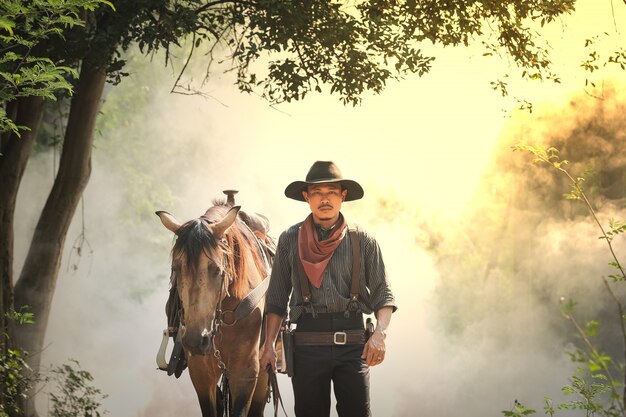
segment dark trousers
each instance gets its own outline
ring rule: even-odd
[[[292,382],[294,392],[296,417],[326,417],[330,416],[331,396],[331,381],[337,405],[337,412],[339,417],[370,417],[369,376],[369,368],[360,357],[363,350],[363,344],[350,345],[318,346],[296,346],[295,350],[294,371]],[[316,319],[306,315],[298,320],[296,331],[339,331],[363,328],[362,314],[353,314],[347,320],[342,314],[319,314]]]

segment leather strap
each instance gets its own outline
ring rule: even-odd
[[[274,412],[274,417],[278,417],[279,404],[285,416],[288,416],[286,411],[280,393],[276,373],[273,372],[271,367],[269,364],[267,371],[269,375],[268,382],[268,395],[273,398]],[[269,403],[269,397],[268,400]]]
[[[296,251],[297,261],[299,272],[300,285],[303,299],[303,301],[305,304],[310,302],[311,300],[310,284],[303,266],[302,261],[300,257],[299,248],[296,244]]]
[[[301,346],[305,345],[310,346],[322,346],[343,345],[364,344],[366,341],[365,331],[361,329],[351,330],[332,332],[294,332],[294,344],[297,346]]]
[[[359,294],[359,283],[361,264],[361,258],[360,243],[358,235],[356,230],[348,228],[352,246],[352,269],[351,292],[351,300],[357,301]]]
[[[247,294],[245,298],[241,300],[241,301],[234,310],[228,310],[222,311],[222,323],[228,326],[235,324],[238,321],[248,316],[256,307],[263,298],[268,288],[270,280],[270,276],[267,276],[260,284]]]

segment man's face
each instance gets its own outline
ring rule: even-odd
[[[318,223],[331,223],[323,226],[330,226],[338,219],[341,206],[347,194],[347,190],[342,190],[339,183],[326,183],[307,186],[307,191],[303,191],[303,195],[305,199],[309,204],[314,220]]]

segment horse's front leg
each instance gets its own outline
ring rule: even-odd
[[[231,393],[232,415],[238,417],[246,417],[250,415],[249,413],[254,391],[257,384],[257,377],[259,372],[258,359],[254,358],[248,362],[246,366],[242,368],[229,370],[229,381]],[[262,417],[262,409],[260,414]]]
[[[269,387],[269,375],[267,370],[260,369],[259,372],[256,385],[248,413],[248,417],[263,417],[264,413],[264,409],[267,403],[267,399]]]
[[[256,311],[240,322],[237,330],[230,335],[233,339],[223,341],[238,348],[229,350],[229,377],[231,392],[231,400],[233,415],[238,417],[263,416],[263,407],[265,403],[261,404],[256,403],[251,407],[259,373],[259,344],[261,315],[260,311]],[[267,381],[264,386],[267,387]]]
[[[218,377],[217,373],[217,369],[214,363],[214,358],[209,355],[192,355],[187,357],[189,373],[195,390],[197,394],[198,399],[202,414],[202,417],[217,417],[217,400],[216,389]]]
[[[263,407],[256,403],[252,410],[253,414],[249,414],[253,396],[257,383],[257,378],[259,374],[259,350],[262,316],[262,306],[259,306],[246,317],[240,320],[233,326],[225,326],[221,328],[223,334],[216,342],[216,348],[220,350],[226,369],[230,390],[231,415],[236,417],[261,416]]]

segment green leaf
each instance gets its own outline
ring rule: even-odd
[[[14,32],[13,33],[13,28],[15,28],[15,22],[9,19],[5,16],[0,16],[0,30],[3,30],[9,33],[9,35],[13,36]]]
[[[596,320],[591,320],[586,323],[585,330],[586,335],[591,337],[597,334],[600,323]]]

